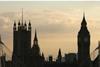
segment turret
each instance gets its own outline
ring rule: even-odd
[[[21,24],[20,26],[20,21],[19,19],[18,26],[18,30],[20,30]]]
[[[43,52],[42,55],[42,60],[45,61],[45,58]]]
[[[13,30],[16,31],[16,22],[14,20],[14,23]]]
[[[35,35],[34,40],[34,44],[38,44],[37,33],[35,28]]]
[[[31,22],[29,21],[28,27],[28,31],[31,31]]]
[[[25,20],[24,27],[24,29],[27,30],[27,25]]]
[[[49,57],[49,62],[52,63],[53,63],[53,56],[51,54]]]
[[[56,61],[59,63],[61,63],[62,59],[61,49],[59,49],[58,56]]]

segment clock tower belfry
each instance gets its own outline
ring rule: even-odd
[[[90,34],[87,28],[87,23],[85,18],[85,14],[84,13],[83,18],[81,25],[81,28],[79,32],[78,33],[78,41],[77,39],[78,43],[78,63],[79,67],[90,67],[91,60],[90,57]]]

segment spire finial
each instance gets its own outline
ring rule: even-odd
[[[31,23],[29,19],[28,30],[31,31]]]
[[[85,12],[83,12],[83,20],[85,20]]]
[[[61,56],[61,49],[59,47],[59,53]]]
[[[85,12],[83,12],[83,17],[85,17]]]
[[[14,20],[14,23],[13,30],[16,31],[16,22]]]
[[[82,26],[86,26],[87,25],[85,17],[85,12],[83,12],[83,19],[81,24]]]
[[[58,56],[56,61],[59,63],[61,63],[62,58],[61,49],[59,48]]]
[[[35,28],[35,35],[34,40],[37,41],[38,40],[37,37],[37,32]]]
[[[42,51],[42,56],[43,62],[45,60],[44,53]]]
[[[16,26],[16,21],[14,19],[14,26]]]
[[[83,18],[85,21],[85,12],[83,12]]]

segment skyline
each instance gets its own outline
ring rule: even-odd
[[[100,6],[99,4],[100,2],[87,2],[89,3],[84,2],[31,2],[33,3],[29,2],[28,3],[24,2],[13,2],[15,4],[10,4],[11,2],[0,2],[1,3],[0,6],[1,11],[0,12],[0,21],[1,26],[0,29],[3,29],[0,32],[1,33],[3,42],[12,50],[12,31],[14,20],[17,22],[18,22],[20,18],[21,21],[21,8],[25,9],[24,10],[24,21],[25,19],[28,23],[28,20],[30,20],[32,24],[32,38],[35,38],[34,37],[34,32],[35,28],[37,29],[39,44],[40,47],[43,52],[44,52],[45,56],[51,55],[56,56],[58,52],[59,48],[61,48],[63,54],[66,53],[75,52],[76,54],[77,50],[77,35],[81,25],[81,23],[83,16],[83,12],[85,12],[86,19],[88,27],[89,32],[90,30],[91,40],[91,53],[98,45],[98,43],[100,36],[99,37],[100,32],[99,32],[100,26],[99,28],[100,22],[99,17],[100,17],[99,13],[100,9],[98,6]],[[53,52],[50,51],[53,50]],[[49,3],[49,5],[47,4]],[[6,3],[6,7],[5,5]],[[96,33],[97,31],[98,33]],[[33,43],[33,39],[32,40]],[[4,8],[1,8],[2,7]],[[9,9],[11,10],[8,10]]]

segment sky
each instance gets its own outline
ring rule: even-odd
[[[80,29],[83,16],[83,13],[85,13],[85,15],[89,32],[90,32],[91,38],[91,46],[90,53],[92,53],[94,49],[98,46],[98,42],[100,39],[100,6],[100,2],[95,2],[97,1],[92,2],[88,1],[89,2],[83,1],[31,1],[33,2],[26,1],[28,2],[22,1],[9,1],[4,2],[0,2],[0,33],[2,37],[3,42],[4,42],[11,51],[13,51],[13,25],[15,20],[17,24],[18,22],[18,21],[22,19],[22,7],[23,9],[23,13],[24,23],[25,21],[28,23],[30,19],[32,26],[32,45],[35,31],[34,33],[35,28],[37,29],[37,33],[39,42],[39,47],[40,45],[41,53],[42,51],[47,58],[49,55],[53,55],[55,59],[57,57],[59,48],[61,48],[62,53],[63,57],[65,53],[73,53],[71,52],[77,53],[77,38],[78,32]],[[9,54],[11,54],[11,52],[7,51],[4,47],[5,52]]]
[[[100,0],[0,0],[1,1],[100,1]]]

